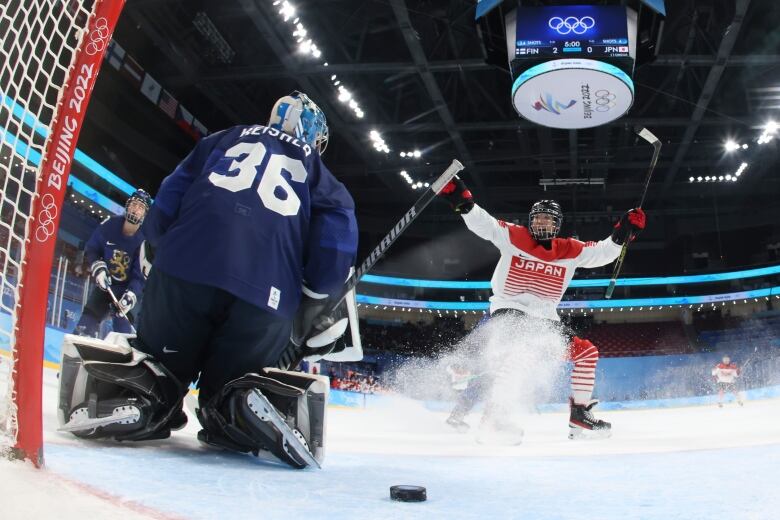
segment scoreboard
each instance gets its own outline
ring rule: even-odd
[[[591,59],[610,58],[628,58],[630,54],[626,8],[619,5],[576,5],[566,6],[518,7],[516,15],[516,30],[514,57],[510,55],[510,59],[543,58],[549,59],[578,57]]]
[[[505,16],[507,53],[513,81],[511,93],[513,106],[520,116],[538,124],[554,128],[571,129],[589,128],[605,124],[624,115],[633,104],[634,88],[632,78],[636,50],[637,12],[624,5],[557,5],[533,7],[519,6]]]

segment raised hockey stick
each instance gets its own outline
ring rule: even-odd
[[[426,207],[430,204],[445,185],[460,171],[465,167],[455,158],[451,164],[430,186],[379,243],[347,280],[339,295],[331,300],[329,307],[323,311],[323,314],[330,314],[338,307],[349,292],[356,287],[363,275],[373,268],[377,262],[381,259],[388,249]],[[278,364],[279,368],[290,369],[297,365],[305,356],[303,345],[298,345],[290,341]]]
[[[642,194],[638,203],[637,208],[642,208],[655,167],[659,157],[662,144],[658,138],[651,132],[645,128],[640,128],[636,127],[635,132],[653,146],[654,150],[646,178]],[[605,295],[605,299],[610,299],[612,295],[630,243],[633,238],[630,235],[623,245],[619,256],[615,263],[612,275],[607,289]]]
[[[127,315],[123,310],[117,299],[110,286],[107,287],[107,291],[111,298],[115,307],[121,316],[125,318],[130,326],[132,334],[136,334],[137,333],[135,328],[132,322]]]

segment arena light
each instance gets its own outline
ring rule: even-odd
[[[285,0],[281,4],[279,11],[279,13],[283,18],[285,22],[289,20],[295,16],[296,10],[289,2]]]
[[[291,22],[293,26],[291,34],[293,38],[298,45],[298,51],[302,54],[310,56],[316,59],[323,58],[323,66],[328,67],[328,62],[324,60],[322,51],[316,42],[310,35],[310,33],[296,15],[297,10],[288,0],[282,1],[274,1],[273,5],[278,8],[278,12],[284,22]],[[339,100],[347,104],[357,118],[362,119],[365,115],[365,113],[352,93],[350,93],[334,73],[331,78],[334,87],[338,87],[338,92],[337,96]],[[379,151],[384,151],[380,147]]]
[[[343,102],[347,102],[352,99],[352,95],[351,92],[342,85],[339,85],[338,88],[339,95],[338,97],[339,101]]]
[[[369,137],[373,144],[373,147],[377,150],[388,154],[390,150],[379,132],[375,130],[371,130],[369,133]]]
[[[735,177],[739,177],[745,171],[748,166],[748,163],[744,162],[742,162],[740,166],[735,173]]]
[[[779,127],[775,121],[771,120],[764,125],[762,134],[758,137],[757,144],[762,145],[767,143],[772,140]]]
[[[728,152],[732,152],[737,150],[740,149],[740,145],[734,141],[732,140],[727,140],[724,145],[724,149]]]

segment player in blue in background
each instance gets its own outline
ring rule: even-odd
[[[101,322],[111,314],[113,319],[113,331],[127,333],[131,330],[129,320],[120,314],[107,291],[112,291],[126,315],[132,310],[140,297],[144,282],[139,259],[139,255],[144,236],[140,229],[142,223],[151,205],[151,198],[147,192],[139,189],[132,194],[126,203],[124,216],[114,216],[101,223],[92,234],[85,247],[85,258],[90,267],[90,274],[96,286],[90,294],[74,332],[80,335],[98,337]]]
[[[147,282],[134,347],[156,359],[181,385],[182,396],[190,382],[199,380],[199,420],[205,428],[198,437],[204,442],[249,453],[265,448],[296,468],[310,464],[304,459],[321,454],[324,402],[311,404],[311,395],[323,399],[322,376],[263,369],[276,366],[289,342],[293,326],[329,344],[343,334],[347,320],[329,319],[310,309],[320,309],[341,290],[355,261],[358,237],[352,197],[320,159],[329,138],[324,113],[304,94],[296,92],[276,102],[268,125],[236,126],[206,137],[163,182],[144,226],[145,237],[155,249],[153,266]],[[269,426],[281,415],[293,418],[299,442],[302,434],[308,454],[290,447],[282,425]],[[168,427],[178,426],[183,416],[174,413]]]

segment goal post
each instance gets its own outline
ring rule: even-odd
[[[49,287],[56,239],[70,169],[90,96],[107,47],[125,0],[6,0],[0,8],[0,218],[0,267],[2,274],[0,317],[0,348],[8,351],[0,360],[0,391],[0,453],[31,460],[37,467],[43,464],[42,399],[43,348]]]

